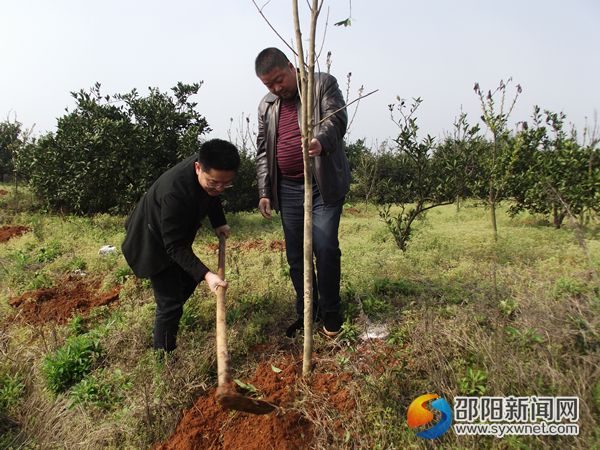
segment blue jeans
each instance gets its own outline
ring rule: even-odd
[[[334,204],[324,204],[323,200],[315,182],[313,188],[313,251],[316,262],[316,277],[313,269],[313,310],[316,316],[317,306],[320,314],[331,312],[338,312],[340,308],[340,291],[341,251],[339,247],[338,232],[344,198]],[[303,293],[303,238],[304,216],[304,180],[296,181],[282,178],[280,185],[279,203],[286,245],[286,254],[290,270],[290,275],[296,294],[296,311],[299,317],[303,317],[304,306]]]
[[[150,278],[154,294],[156,305],[156,312],[153,336],[153,346],[155,350],[162,349],[171,353],[176,347],[176,338],[179,326],[179,322],[183,312],[183,306],[195,290],[197,284],[193,278],[178,265],[174,264],[155,275]]]

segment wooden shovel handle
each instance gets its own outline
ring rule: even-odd
[[[221,235],[219,235],[219,240],[218,263],[218,270],[217,274],[223,279],[225,279],[225,249],[226,239]]]
[[[227,348],[226,313],[226,289],[218,286],[216,294],[217,299],[216,304],[216,336],[217,358],[218,386],[223,387],[227,386],[231,383],[230,366],[230,359]],[[224,280],[225,268],[225,238],[219,235],[218,274]]]

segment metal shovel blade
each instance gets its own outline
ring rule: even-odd
[[[222,390],[218,389],[216,395],[217,401],[221,406],[225,408],[259,415],[263,414],[267,414],[275,410],[275,406],[265,401],[250,398],[229,390]]]

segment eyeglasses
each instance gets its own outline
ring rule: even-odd
[[[207,178],[206,180],[206,184],[208,188],[213,189],[228,189],[234,187],[233,183],[222,183],[216,182]]]
[[[203,185],[207,187],[205,188],[223,190],[228,189],[233,187],[232,178],[226,182],[220,182],[210,177],[208,171],[203,170],[202,166],[196,161],[195,167],[198,178],[202,186]]]

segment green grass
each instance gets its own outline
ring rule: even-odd
[[[494,245],[487,209],[467,204],[457,212],[454,206],[434,209],[416,227],[406,253],[400,252],[374,207],[361,205],[341,218],[340,235],[342,254],[342,299],[346,321],[339,348],[317,337],[314,351],[329,370],[352,373],[356,412],[342,420],[344,432],[339,436],[324,426],[316,436],[315,447],[321,448],[389,448],[433,448],[406,426],[406,408],[415,397],[432,391],[451,401],[456,395],[578,395],[581,400],[579,437],[459,437],[450,432],[434,443],[445,448],[592,448],[600,446],[599,428],[600,294],[597,278],[600,267],[600,243],[593,223],[586,242],[592,263],[578,245],[572,229],[556,230],[527,215],[510,219],[502,208],[498,212],[499,241]],[[175,360],[159,361],[150,349],[154,305],[149,282],[135,279],[120,253],[99,256],[98,249],[107,243],[119,247],[124,235],[123,218],[104,215],[87,218],[46,214],[35,209],[34,202],[24,193],[18,209],[10,199],[0,197],[0,224],[31,226],[32,232],[0,245],[0,327],[3,331],[0,353],[9,356],[1,367],[0,400],[10,404],[10,413],[20,424],[19,435],[41,447],[146,448],[168,436],[175,428],[179,411],[190,406],[199,393],[216,384],[214,345],[214,297],[202,284],[187,303],[181,323]],[[246,250],[233,244],[258,239],[268,242],[283,239],[279,216],[267,222],[254,212],[228,216],[232,231],[227,258],[229,343],[236,378],[246,381],[253,372],[258,356],[252,350],[258,343],[284,344],[283,332],[293,313],[294,296],[283,252],[262,249]],[[8,299],[34,288],[55,284],[77,269],[100,278],[104,288],[121,285],[120,301],[114,307],[98,309],[92,316],[76,318],[64,326],[49,324],[34,327],[15,323]],[[44,363],[72,340],[90,335],[99,336],[102,352],[78,379],[55,396],[46,388]],[[387,324],[384,363],[363,365],[365,347],[359,339],[366,323]],[[203,227],[194,246],[197,255],[214,269],[217,257],[208,245],[218,242],[211,229]],[[301,340],[286,345],[301,354]]]

